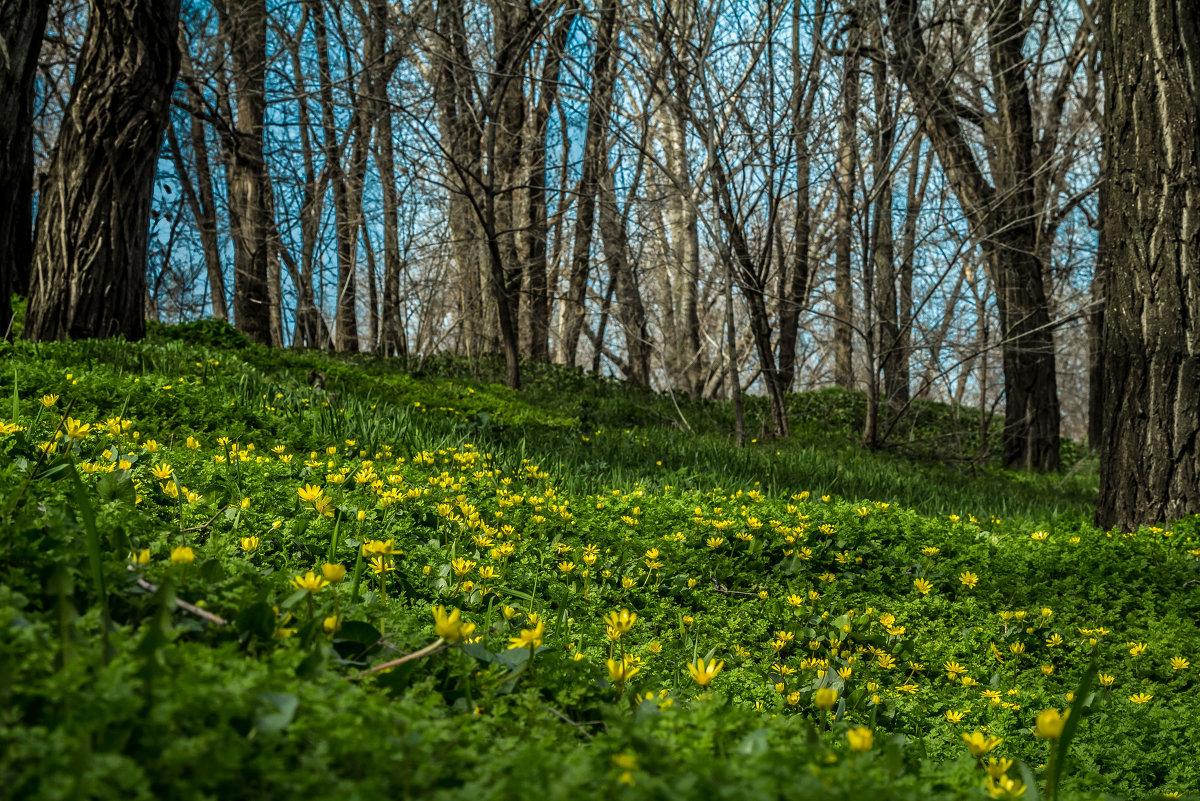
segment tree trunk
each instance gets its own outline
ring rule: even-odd
[[[600,187],[598,226],[602,238],[605,256],[613,280],[617,306],[617,316],[622,325],[626,346],[625,376],[635,386],[648,387],[650,383],[650,366],[651,348],[647,328],[646,314],[636,276],[630,257],[625,217],[618,208],[612,169],[607,169]]]
[[[523,251],[522,302],[520,308],[520,327],[523,352],[534,361],[549,361],[550,305],[548,278],[547,242],[549,237],[546,194],[546,139],[551,112],[559,97],[559,79],[563,57],[578,7],[578,0],[566,0],[558,23],[546,44],[537,102],[530,117],[527,141],[527,162],[528,186],[526,193]]]
[[[838,127],[838,156],[835,168],[837,190],[835,266],[835,285],[833,303],[833,345],[835,365],[834,381],[839,387],[853,387],[853,299],[851,261],[858,147],[856,134],[858,109],[860,98],[859,60],[861,37],[857,20],[852,10],[843,59],[841,103]]]
[[[576,223],[567,292],[564,308],[564,323],[559,342],[559,360],[570,368],[575,365],[579,337],[582,330],[590,263],[596,199],[601,179],[607,169],[608,148],[607,143],[609,119],[616,74],[615,31],[619,0],[608,0],[601,12],[596,31],[596,45],[592,71],[592,88],[585,137],[582,170],[578,195]]]
[[[958,120],[963,111],[954,105],[953,96],[934,74],[935,61],[926,49],[915,0],[886,0],[898,65],[916,106],[924,128],[980,246],[996,292],[1005,380],[1005,423],[1002,458],[1005,466],[1053,470],[1059,467],[1059,420],[1054,345],[1041,261],[1037,254],[1039,215],[1036,202],[1033,123],[1025,74],[1026,60],[1023,51],[1027,31],[1019,0],[995,0],[987,20],[994,117],[983,125],[993,159],[994,186],[987,182]]]
[[[5,121],[0,127],[0,338],[8,338],[10,334],[12,293],[27,294],[33,239],[33,83],[50,4],[49,0],[0,0],[0,120]]]
[[[1103,325],[1104,390],[1103,403],[1104,433],[1100,447],[1101,484],[1095,519],[1100,528],[1129,530],[1200,513],[1200,356],[1195,348],[1200,336],[1200,151],[1196,133],[1200,128],[1200,32],[1193,3],[1182,0],[1107,0],[1101,4],[1101,31],[1107,119],[1102,174],[1106,175],[1104,277],[1106,296]]]
[[[267,12],[265,0],[218,4],[222,34],[230,49],[233,82],[236,87],[237,118],[234,126],[225,132],[223,143],[228,199],[230,232],[234,247],[234,317],[237,327],[258,343],[273,345],[270,303],[267,202],[267,177],[264,144]]]
[[[790,391],[794,385],[796,352],[800,313],[807,306],[812,276],[810,261],[811,233],[811,204],[810,189],[812,158],[809,140],[816,97],[820,82],[817,77],[823,51],[820,41],[824,23],[825,7],[823,0],[817,0],[812,19],[812,57],[806,72],[801,70],[799,57],[801,17],[801,3],[793,3],[791,38],[792,51],[793,103],[792,131],[796,165],[797,188],[796,192],[792,259],[790,266],[780,261],[778,368],[779,382],[783,391]]]
[[[159,147],[169,116],[170,93],[181,62],[176,36],[180,0],[93,0],[89,5],[88,27],[75,71],[71,97],[39,199],[38,221],[25,334],[36,341],[120,335],[138,340],[145,331],[145,274],[150,211]]]
[[[356,247],[359,227],[355,212],[355,189],[361,185],[358,180],[360,162],[365,164],[365,146],[357,130],[358,112],[354,113],[348,135],[354,138],[350,169],[344,170],[341,159],[342,144],[339,140],[335,114],[327,28],[324,7],[318,0],[308,0],[308,8],[312,17],[318,67],[319,89],[318,96],[321,108],[325,167],[332,188],[335,223],[335,237],[338,273],[334,338],[336,350],[351,352],[359,350],[357,316]]]

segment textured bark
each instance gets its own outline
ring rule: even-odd
[[[852,338],[853,304],[851,265],[851,252],[857,166],[857,113],[860,100],[860,79],[859,75],[861,38],[856,18],[851,15],[843,59],[841,102],[838,129],[838,156],[835,168],[835,177],[837,188],[835,266],[835,285],[833,301],[833,345],[835,368],[834,381],[839,387],[853,386],[853,342]]]
[[[255,342],[273,345],[270,306],[268,220],[266,199],[268,178],[264,149],[266,42],[267,20],[265,0],[219,4],[222,36],[228,44],[237,108],[236,123],[223,132],[223,152],[227,184],[230,232],[234,247],[234,323]]]
[[[872,66],[876,121],[872,163],[875,199],[871,232],[871,251],[875,281],[874,294],[877,335],[875,345],[883,378],[883,395],[889,412],[897,415],[908,398],[907,371],[903,365],[905,355],[901,348],[900,319],[893,226],[893,187],[892,174],[895,138],[894,100],[886,62],[882,59],[875,59]],[[872,46],[883,48],[882,34],[877,26],[872,25]],[[875,444],[874,433],[869,444]],[[868,399],[873,402],[877,394]]]
[[[1104,275],[1106,298],[1103,325],[1104,390],[1103,403],[1104,431],[1100,446],[1101,482],[1095,520],[1101,528],[1126,530],[1200,513],[1200,318],[1200,145],[1195,134],[1200,127],[1200,26],[1193,3],[1181,0],[1107,0],[1102,5],[1101,28],[1107,116],[1103,172],[1106,176]]]
[[[23,295],[27,292],[32,253],[33,165],[32,133],[33,129],[33,82],[50,4],[49,0],[0,0],[0,120],[5,121],[0,127],[0,339],[9,337],[11,318],[11,297],[14,292]]]
[[[521,233],[523,274],[520,313],[521,349],[528,358],[540,361],[549,361],[550,301],[548,275],[547,242],[549,237],[546,192],[546,139],[551,112],[559,97],[559,78],[563,57],[578,6],[577,0],[566,0],[560,19],[546,44],[537,102],[529,118],[527,142],[527,182],[524,229]]]
[[[566,298],[564,304],[563,328],[559,341],[559,360],[570,368],[575,365],[578,342],[582,330],[589,273],[596,203],[600,182],[607,169],[607,135],[617,66],[615,31],[619,0],[608,0],[597,23],[592,71],[592,82],[577,203],[576,222]]]
[[[1001,324],[1002,356],[1005,384],[1005,423],[1002,458],[1005,466],[1053,470],[1059,467],[1059,410],[1053,338],[1041,262],[1037,252],[1041,216],[1036,195],[1035,144],[1023,49],[1028,29],[1019,0],[994,0],[986,21],[994,112],[983,128],[993,157],[992,172],[995,186],[987,181],[962,130],[951,93],[936,79],[934,60],[926,49],[915,0],[886,0],[898,65],[915,103],[924,128],[980,246],[995,290]]]
[[[34,341],[121,335],[134,340],[144,335],[146,254],[150,211],[158,152],[169,114],[169,99],[180,61],[176,35],[179,13],[179,0],[93,0],[89,5],[88,25],[75,73],[70,101],[39,198],[38,221],[25,334]]]

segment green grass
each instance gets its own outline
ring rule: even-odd
[[[1066,471],[1041,476],[976,465],[975,413],[922,401],[898,427],[891,448],[868,453],[858,446],[864,397],[835,389],[788,396],[792,438],[733,447],[728,404],[655,394],[555,366],[527,365],[522,392],[502,387],[500,363],[443,358],[424,363],[254,348],[232,329],[207,322],[152,330],[151,341],[4,345],[0,382],[0,702],[0,771],[7,792],[22,798],[438,797],[443,798],[678,797],[985,798],[984,772],[961,738],[971,731],[995,732],[1024,798],[1151,797],[1200,785],[1194,712],[1200,702],[1200,578],[1195,519],[1124,536],[1091,527],[1096,462],[1068,443]],[[1031,734],[1039,710],[1071,707],[1079,729],[1064,735],[1057,792],[1046,764],[1051,745]],[[459,608],[479,641],[438,645],[431,605]],[[292,580],[327,563],[347,570],[342,584],[306,594]],[[686,665],[701,657],[725,663],[706,693],[693,682]],[[639,617],[618,640],[607,637],[603,615],[626,607]],[[628,687],[617,686],[606,661],[635,657]],[[850,728],[871,729],[874,745],[862,754],[848,748]],[[832,717],[814,707],[818,686],[838,690]],[[299,497],[305,485],[321,486],[329,517]],[[86,438],[63,437],[66,415],[93,427]],[[766,406],[748,398],[749,431],[758,431]],[[948,680],[944,664],[956,662],[977,686]],[[1094,661],[1100,679],[1074,697]],[[367,567],[375,553],[389,569],[383,578]],[[309,371],[324,373],[325,391],[309,387]]]

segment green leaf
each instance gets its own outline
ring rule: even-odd
[[[290,693],[261,693],[257,699],[263,704],[255,719],[255,726],[260,732],[269,734],[279,732],[286,728],[292,721],[298,706],[298,699]]]
[[[251,605],[238,614],[235,620],[235,624],[238,630],[268,641],[273,637],[275,629],[275,614],[271,606],[263,601]]]
[[[760,728],[753,731],[744,737],[736,747],[736,752],[741,755],[746,756],[754,756],[767,753],[769,746],[766,728]]]
[[[336,640],[356,643],[369,646],[373,645],[379,641],[381,634],[374,626],[362,621],[345,621],[337,635]]]

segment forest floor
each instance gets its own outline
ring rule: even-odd
[[[1149,798],[1200,790],[1200,520],[1128,533],[1099,531],[1089,523],[1097,486],[1096,461],[1068,442],[1062,473],[1035,476],[978,464],[977,413],[922,401],[893,429],[887,449],[867,453],[857,444],[864,397],[836,389],[788,396],[791,438],[733,446],[729,404],[655,394],[562,368],[527,365],[521,392],[499,385],[499,365],[440,358],[427,364],[251,347],[227,327],[209,322],[154,330],[147,342],[0,343],[0,785],[13,798],[559,798]],[[759,398],[747,399],[751,433],[767,413]]]

